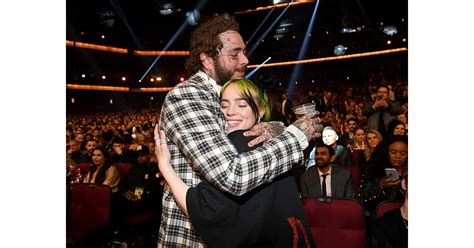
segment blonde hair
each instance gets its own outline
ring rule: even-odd
[[[379,144],[381,142],[383,138],[381,134],[376,130],[370,130],[366,132],[366,134],[365,141],[366,145],[364,153],[364,155],[367,161],[370,160],[371,156],[371,155],[375,149],[370,147],[368,141],[368,134],[371,133],[375,134],[379,140]]]

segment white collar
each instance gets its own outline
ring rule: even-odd
[[[326,174],[331,175],[332,169],[332,165],[329,165],[330,168],[329,169],[327,173],[322,173],[319,169],[318,167],[318,173],[321,178],[323,174]]]
[[[207,79],[208,83],[210,83],[217,94],[217,96],[220,96],[220,93],[222,86],[218,85],[215,80],[208,75],[202,71],[200,70],[195,74],[203,78]]]

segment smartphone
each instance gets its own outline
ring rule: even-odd
[[[390,179],[394,180],[399,179],[398,174],[395,168],[385,168],[386,175],[390,175],[389,178]]]

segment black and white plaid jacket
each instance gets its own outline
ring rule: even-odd
[[[245,153],[239,154],[227,136],[225,116],[221,111],[219,97],[212,85],[213,80],[202,72],[198,72],[182,83],[173,88],[167,95],[160,114],[160,128],[165,131],[171,155],[171,164],[178,175],[186,184],[192,187],[197,185],[202,180],[206,180],[216,187],[233,195],[241,195],[264,183],[271,181],[277,176],[289,170],[295,165],[303,161],[303,149],[293,133],[286,131],[254,150]],[[163,206],[158,245],[160,247],[206,247],[187,218],[178,207],[171,193],[165,188],[163,195]]]

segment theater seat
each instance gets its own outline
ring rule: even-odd
[[[385,213],[391,210],[399,208],[403,205],[404,202],[396,201],[384,201],[380,203],[379,203],[376,208],[376,217],[378,218],[382,217]]]
[[[357,201],[353,199],[329,198],[325,200],[316,198],[304,197],[301,201],[315,240],[318,248],[348,247],[355,248],[366,248],[366,231],[364,210],[361,204]]]
[[[360,184],[361,178],[360,173],[360,169],[358,166],[354,166],[344,165],[335,164],[332,166],[337,167],[347,170],[345,171],[347,171],[351,172],[354,184],[354,188],[353,189],[356,196],[360,191]]]
[[[129,171],[133,165],[132,163],[122,163],[118,164],[115,164],[115,166],[118,170],[121,178],[123,179],[127,177]]]
[[[109,222],[111,201],[111,190],[109,186],[105,185],[86,184],[80,183],[73,186],[71,193],[71,197],[70,208],[68,212],[66,235],[67,239],[76,240],[83,240],[95,232],[105,228]]]
[[[83,177],[83,179],[88,172],[89,172],[91,165],[91,163],[79,163],[78,166],[80,168],[81,172],[81,174]]]

